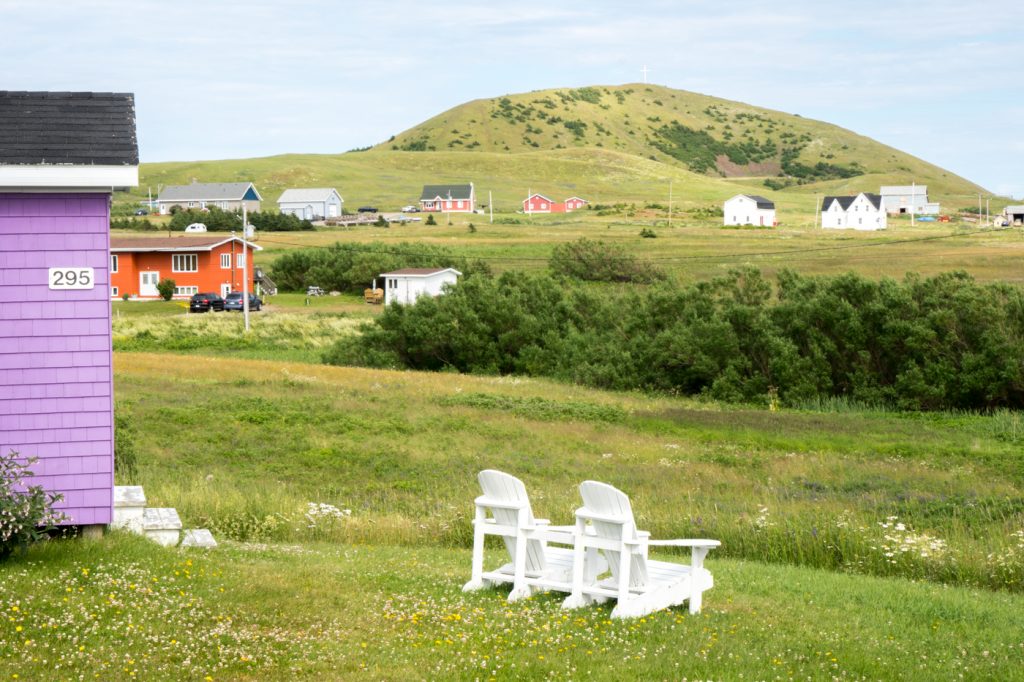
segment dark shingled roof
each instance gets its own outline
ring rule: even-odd
[[[42,92],[0,91],[0,164],[95,165],[138,165],[139,159],[136,133],[134,97],[132,93]]]
[[[844,211],[849,209],[849,208],[859,195],[853,196],[825,196],[821,210],[827,212],[833,200],[839,202],[841,207]],[[876,209],[881,210],[882,198],[880,195],[866,192],[863,192],[864,196],[873,204]]]
[[[774,209],[775,205],[773,201],[762,196],[758,195],[744,195],[756,202],[756,207],[760,209]]]
[[[471,184],[459,184],[457,185],[425,185],[421,195],[420,201],[429,201],[437,198],[448,199],[450,195],[451,200],[468,200],[472,198],[473,189]]]
[[[856,196],[825,196],[824,199],[821,210],[825,211],[829,210],[830,206],[833,201],[838,201],[841,207],[844,211],[847,210],[856,198]]]

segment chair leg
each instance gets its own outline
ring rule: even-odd
[[[526,583],[527,538],[521,530],[516,533],[515,547],[513,588],[508,597],[508,601],[512,602],[527,598],[531,596],[531,592],[530,588]]]
[[[474,524],[474,541],[472,559],[471,579],[463,587],[463,591],[472,591],[482,589],[485,585],[482,579],[485,537],[483,525],[479,521]]]
[[[583,593],[585,574],[587,572],[586,561],[588,549],[584,547],[583,535],[584,529],[578,524],[573,550],[573,566],[572,593],[562,601],[561,609],[575,609],[587,606],[589,601]]]

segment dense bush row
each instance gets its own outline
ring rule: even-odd
[[[208,231],[241,231],[242,221],[241,211],[226,211],[213,206],[205,210],[197,210],[193,209],[172,211],[173,215],[170,222],[170,230],[182,231],[191,223],[201,223],[206,225]],[[314,230],[311,222],[290,214],[252,212],[247,215],[249,223],[261,231],[289,231]]]
[[[323,248],[294,250],[284,253],[273,263],[271,276],[282,291],[303,291],[309,286],[318,286],[328,290],[360,292],[382,273],[402,268],[453,267],[466,275],[490,272],[487,264],[481,261],[471,261],[453,254],[449,249],[426,244],[402,243],[393,245],[379,243],[359,244],[336,244]]]
[[[656,390],[762,404],[772,399],[789,404],[836,396],[863,403],[917,409],[1024,407],[1024,290],[1005,284],[979,284],[962,271],[926,278],[873,281],[851,273],[834,277],[809,277],[783,271],[774,287],[755,270],[747,269],[687,287],[668,285],[630,293],[570,285],[549,276],[506,273],[499,278],[466,278],[446,296],[421,300],[414,306],[392,306],[357,339],[340,341],[324,358],[329,363],[486,373],[544,375],[603,388]]]

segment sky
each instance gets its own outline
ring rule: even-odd
[[[0,0],[0,89],[135,92],[141,160],[145,162],[257,157],[285,153],[336,153],[372,145],[466,101],[534,90],[642,82],[646,64],[648,82],[735,100],[837,124],[940,165],[1000,195],[1024,198],[1024,37],[1024,2],[1018,0],[945,1],[685,0],[471,2],[467,0],[271,0],[131,0]]]

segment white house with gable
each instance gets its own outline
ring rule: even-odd
[[[343,199],[335,188],[296,188],[285,190],[277,201],[280,213],[295,215],[301,219],[312,220],[339,217],[342,213]]]
[[[774,202],[762,196],[739,194],[724,202],[724,226],[736,225],[776,226],[776,211]]]
[[[855,196],[826,196],[821,209],[821,223],[823,228],[869,230],[887,229],[887,215],[883,206],[881,197],[875,194],[863,192]]]
[[[452,268],[408,268],[380,274],[385,282],[385,306],[393,303],[404,304],[412,304],[421,296],[439,296],[444,293],[443,289],[446,284],[457,284],[457,279],[462,273]]]

